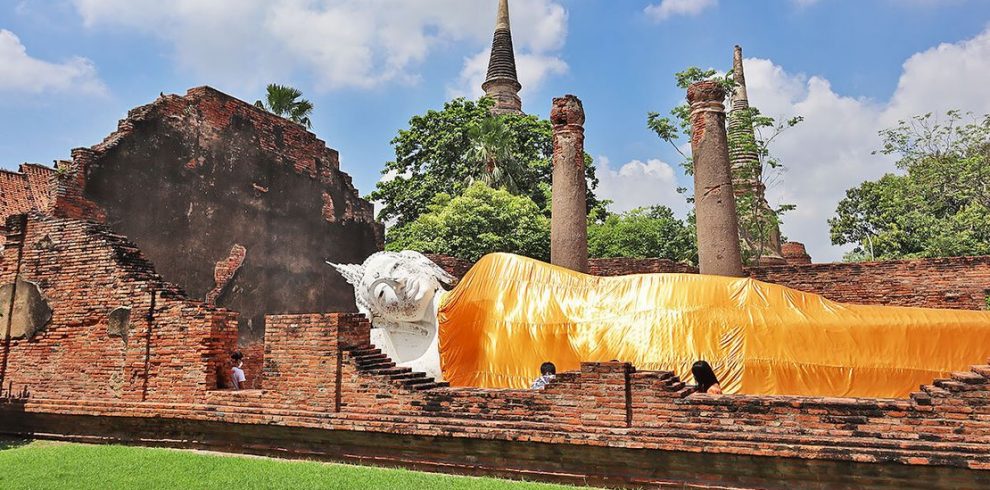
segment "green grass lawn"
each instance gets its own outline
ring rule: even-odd
[[[197,452],[133,447],[68,444],[39,441],[0,440],[0,488],[5,490],[24,489],[135,489],[142,490],[165,489],[399,489],[404,490],[456,488],[471,489],[542,490],[573,488],[569,487],[481,478],[459,477],[409,471],[345,465],[208,454]]]

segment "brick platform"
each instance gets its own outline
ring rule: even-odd
[[[545,390],[491,390],[451,387],[399,366],[369,344],[370,324],[360,315],[348,313],[269,315],[264,343],[250,346],[248,377],[258,389],[235,392],[221,389],[236,342],[236,314],[187,297],[180,289],[162,280],[133,244],[96,223],[34,214],[8,220],[0,283],[10,283],[16,275],[37,286],[52,312],[51,320],[31,336],[4,343],[5,367],[0,406],[0,433],[103,442],[149,443],[427,468],[433,470],[600,483],[743,488],[816,482],[823,487],[941,485],[978,488],[990,479],[990,443],[990,366],[980,365],[922,387],[908,399],[843,399],[800,397],[714,396],[694,394],[671,372],[640,371],[628,363],[585,363],[579,371],[563,373]],[[128,306],[131,314],[122,327],[116,312]]]

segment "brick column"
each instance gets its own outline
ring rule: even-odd
[[[691,141],[694,166],[695,199],[699,258],[699,267],[701,274],[743,277],[738,226],[727,143],[724,106],[725,90],[713,81],[703,81],[691,85],[688,90],[688,100],[691,105],[691,119],[693,130]]]
[[[584,130],[585,114],[581,101],[573,95],[567,95],[561,98],[554,98],[551,113],[551,121],[553,125],[553,167],[552,190],[551,241],[551,262],[555,265],[586,273],[588,272],[587,217],[587,196],[584,159]]]

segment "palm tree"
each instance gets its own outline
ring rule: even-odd
[[[267,85],[266,102],[259,100],[255,102],[255,106],[266,110],[272,113],[303,125],[308,128],[312,128],[310,117],[314,106],[311,102],[305,99],[299,99],[302,95],[301,91],[292,87],[275,84]]]
[[[487,117],[478,124],[474,124],[468,129],[469,147],[466,155],[467,161],[473,165],[472,172],[468,179],[468,185],[479,179],[491,187],[501,187],[513,193],[517,192],[514,176],[520,171],[519,165],[512,151],[514,137],[511,131],[499,117]]]

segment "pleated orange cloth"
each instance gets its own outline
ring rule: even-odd
[[[690,367],[697,359],[711,362],[726,393],[889,398],[903,397],[934,379],[987,361],[990,351],[990,312],[838,304],[820,296],[754,280],[690,274],[655,274],[597,278],[520,256],[494,253],[482,258],[442,300],[439,312],[440,357],[444,376],[454,387],[525,388],[536,377],[542,361],[555,362],[559,372],[578,369],[581,361],[628,361],[641,370],[670,370],[691,383]]]

